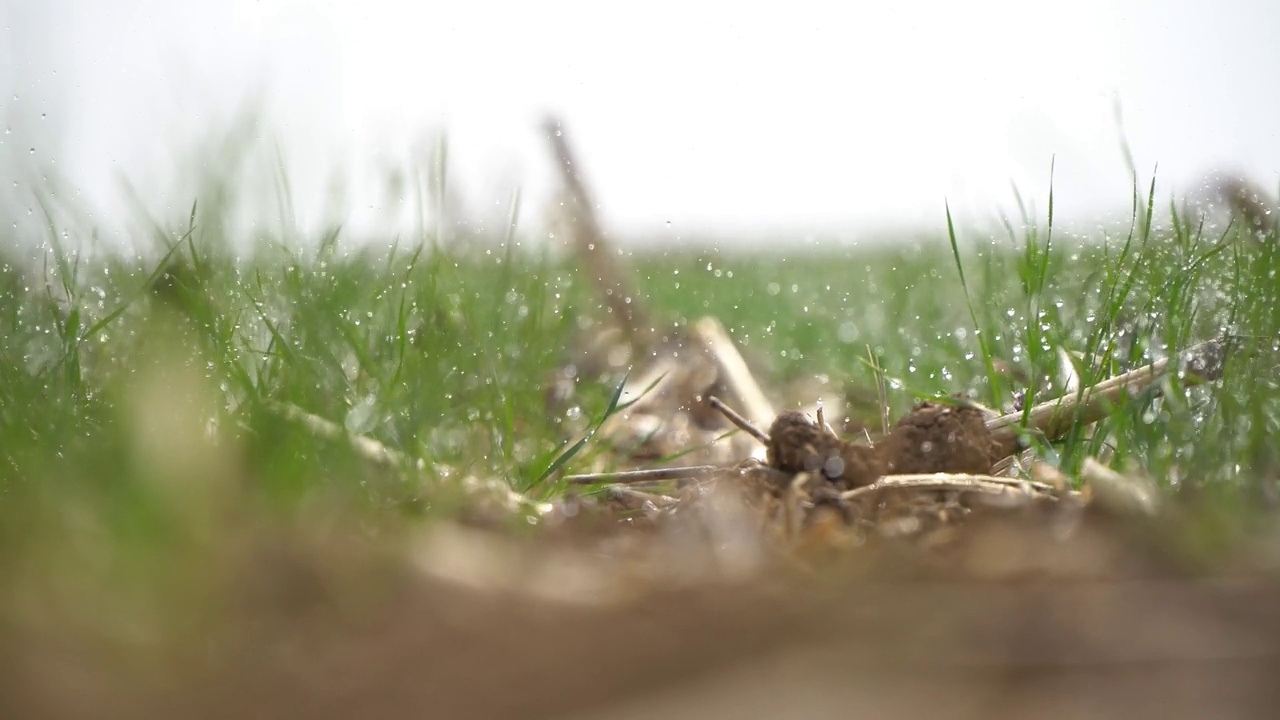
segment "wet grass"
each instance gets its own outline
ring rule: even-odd
[[[306,241],[267,236],[248,254],[222,232],[224,209],[195,207],[182,225],[148,227],[152,251],[135,257],[91,252],[92,238],[71,236],[54,219],[40,249],[0,261],[0,533],[5,543],[35,542],[38,527],[64,527],[70,507],[93,518],[93,533],[145,542],[194,525],[187,504],[208,503],[202,477],[240,500],[283,518],[327,508],[361,517],[373,534],[454,507],[437,489],[462,476],[493,478],[543,496],[559,487],[542,479],[598,449],[581,441],[614,402],[620,375],[577,376],[578,395],[569,409],[548,410],[547,385],[581,330],[607,313],[588,280],[569,261],[516,232],[489,242],[440,245],[431,237],[374,245],[350,243],[337,231]],[[895,417],[920,398],[959,392],[1005,410],[1065,392],[1065,362],[1085,385],[1226,333],[1256,338],[1249,351],[1232,357],[1222,382],[1190,389],[1171,378],[1162,397],[1141,397],[1119,407],[1094,430],[1037,449],[1070,474],[1086,457],[1101,455],[1175,485],[1242,490],[1257,498],[1275,480],[1280,407],[1276,349],[1280,333],[1280,237],[1262,237],[1227,222],[1212,226],[1176,206],[1162,210],[1153,189],[1134,192],[1131,226],[1089,237],[1065,237],[1029,212],[994,238],[965,237],[940,216],[938,233],[881,246],[792,254],[707,251],[631,257],[642,298],[661,317],[682,325],[709,313],[723,320],[768,388],[802,377],[821,377],[823,393],[873,385],[877,366],[890,378],[888,400]],[[422,461],[419,466],[373,470],[345,443],[326,440],[278,412],[282,403],[303,409]]]
[[[1086,457],[1105,454],[1120,466],[1134,465],[1172,484],[1251,486],[1275,475],[1274,436],[1280,425],[1280,387],[1276,375],[1280,301],[1275,279],[1280,266],[1276,237],[1259,237],[1228,221],[1212,228],[1175,206],[1157,216],[1151,191],[1135,198],[1132,226],[1094,237],[1051,237],[1051,227],[1029,217],[1001,238],[948,238],[945,216],[940,234],[882,249],[855,250],[827,256],[743,257],[704,255],[675,262],[669,257],[647,262],[649,287],[668,287],[652,297],[659,306],[685,319],[706,312],[722,317],[737,339],[776,380],[821,373],[837,393],[846,382],[872,388],[876,370],[867,360],[868,347],[889,378],[889,401],[896,417],[917,398],[960,392],[1004,411],[1063,395],[1071,374],[1084,386],[1178,353],[1197,342],[1224,335],[1248,336],[1247,351],[1231,358],[1224,381],[1205,387],[1184,387],[1174,376],[1161,398],[1144,397],[1114,408],[1110,417],[1091,431],[1074,433],[1063,443],[1040,446],[1042,456],[1072,473]]]

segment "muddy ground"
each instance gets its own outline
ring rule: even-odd
[[[225,604],[214,621],[158,644],[104,638],[74,627],[9,628],[0,655],[0,694],[5,718],[305,717],[596,718],[719,717],[1056,718],[1079,717],[1275,717],[1280,669],[1280,587],[1265,544],[1240,563],[1198,573],[1168,548],[1167,527],[1129,528],[1090,512],[1066,539],[1039,509],[972,521],[943,559],[933,551],[887,542],[817,566],[763,561],[744,572],[732,550],[713,543],[681,553],[689,538],[678,531],[644,540],[671,570],[659,585],[610,561],[606,545],[585,548],[552,541],[534,546],[469,528],[437,529],[408,556],[417,570],[393,569],[374,555],[285,544],[252,547],[227,577]]]
[[[0,647],[0,716],[18,718],[445,717],[449,718],[882,717],[888,718],[1273,717],[1280,704],[1280,555],[1274,534],[1234,544],[1229,555],[1206,556],[1192,538],[1196,510],[1163,498],[1157,511],[1101,492],[991,473],[1004,454],[980,408],[925,401],[881,438],[843,440],[802,413],[782,413],[769,428],[765,462],[749,460],[631,494],[570,494],[550,507],[530,532],[512,533],[481,521],[430,523],[396,547],[262,527],[248,532],[188,571],[204,579],[197,609],[144,619],[135,628],[96,622],[92,596],[78,612],[43,603],[37,594],[13,596]],[[646,497],[642,511],[620,500]]]

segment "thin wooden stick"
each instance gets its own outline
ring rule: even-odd
[[[308,412],[295,405],[287,403],[272,403],[269,408],[284,417],[305,426],[313,435],[329,440],[348,443],[356,453],[369,462],[379,465],[395,467],[404,467],[409,464],[407,456],[367,436],[349,433],[345,428],[333,422]]]
[[[1032,406],[1025,427],[1022,423],[1023,412],[1016,412],[1000,416],[988,421],[986,425],[997,442],[1003,455],[1010,455],[1017,452],[1020,431],[1031,430],[1043,433],[1050,441],[1061,439],[1073,425],[1094,423],[1107,417],[1112,406],[1126,396],[1140,392],[1156,383],[1169,370],[1169,359],[1165,358],[1071,394]],[[1220,378],[1227,353],[1239,338],[1221,338],[1201,343],[1188,349],[1182,355],[1182,365],[1187,372],[1183,382],[1193,384]]]
[[[1091,457],[1086,457],[1081,468],[1080,475],[1089,489],[1091,501],[1103,508],[1118,514],[1140,516],[1154,516],[1158,514],[1160,503],[1160,490],[1151,479],[1143,476],[1119,473]]]
[[[825,418],[823,401],[819,398],[816,409],[816,424],[826,434],[833,437],[837,437],[837,436],[833,428],[826,422]]]
[[[1043,483],[989,475],[937,473],[933,474],[909,474],[884,476],[872,484],[846,491],[839,496],[844,500],[853,500],[891,489],[973,491],[1001,494],[1019,490],[1027,494],[1057,496],[1055,489],[1050,485]]]
[[[426,465],[423,460],[413,458],[386,446],[371,437],[351,433],[338,424],[308,412],[297,406],[289,403],[270,403],[269,409],[288,419],[304,426],[313,434],[327,440],[348,443],[357,454],[370,463],[381,466],[401,469],[424,470]],[[552,506],[548,503],[538,502],[510,488],[506,483],[496,479],[464,478],[463,483],[469,490],[479,489],[504,502],[509,509],[519,508],[539,515],[551,512]]]
[[[744,416],[755,422],[771,422],[777,413],[752,373],[733,340],[718,319],[709,316],[701,318],[693,324],[692,333],[701,343],[710,359],[716,366],[718,379],[731,393],[730,397],[741,404]]]
[[[733,424],[754,437],[760,442],[767,446],[771,443],[771,439],[767,433],[754,426],[746,419],[731,408],[726,405],[718,398],[714,396],[708,396],[708,403],[714,408],[726,416]]]
[[[642,345],[648,345],[652,338],[652,327],[641,306],[641,299],[633,290],[624,271],[611,252],[595,213],[595,207],[582,179],[579,165],[566,139],[560,121],[549,117],[543,124],[559,166],[573,216],[573,231],[576,252],[582,260],[588,275],[596,282],[615,320],[630,339]]]
[[[695,477],[721,469],[720,466],[708,465],[667,468],[659,468],[636,470],[568,475],[564,477],[565,481],[571,484],[593,484],[606,482],[619,483],[637,483],[649,481],[680,479]]]
[[[655,508],[662,508],[667,507],[677,502],[676,498],[667,495],[644,492],[630,487],[618,485],[609,487],[607,491],[609,496],[616,499],[626,501],[634,501],[653,504]]]

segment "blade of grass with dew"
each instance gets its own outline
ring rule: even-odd
[[[991,351],[980,326],[974,309],[970,291],[965,275],[949,203],[945,206],[948,237],[964,294],[967,307],[983,357],[994,407],[1001,407],[1003,403],[1003,397],[1000,380],[995,368]]]
[[[541,484],[563,466],[575,457],[603,425],[605,421],[619,409],[619,402],[626,384],[627,377],[625,375],[615,388],[605,409],[597,421],[587,433],[548,464],[530,484],[530,488],[536,487]]]

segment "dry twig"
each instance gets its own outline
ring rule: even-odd
[[[1051,441],[1061,439],[1072,425],[1093,423],[1103,419],[1110,413],[1109,408],[1126,396],[1140,392],[1153,385],[1165,375],[1170,367],[1167,358],[1067,395],[1031,407],[1026,426],[1022,425],[1023,412],[1016,412],[997,417],[985,423],[999,445],[1002,455],[1012,455],[1018,451],[1018,436],[1027,430],[1041,433]],[[1182,354],[1181,365],[1186,372],[1184,383],[1195,384],[1220,378],[1228,351],[1236,345],[1239,338],[1230,337],[1211,340],[1191,347]]]
[[[708,316],[697,320],[692,327],[692,336],[699,341],[708,357],[716,366],[718,382],[730,393],[730,397],[739,402],[745,416],[755,422],[771,422],[776,413],[729,334],[716,318]]]
[[[717,397],[712,396],[708,398],[708,403],[714,408],[723,414],[735,425],[755,438],[764,445],[768,446],[771,441],[768,434],[751,424],[748,420],[731,408],[726,405]]]
[[[421,472],[427,467],[423,460],[412,458],[385,445],[370,437],[350,433],[342,426],[288,403],[272,403],[269,408],[287,419],[302,425],[315,435],[328,440],[348,443],[358,455],[372,464],[399,469],[410,469]],[[462,482],[468,491],[481,492],[500,501],[505,508],[541,515],[550,512],[552,508],[551,504],[539,502],[513,490],[502,480],[467,478]]]
[[[348,443],[357,454],[367,461],[376,465],[402,468],[410,466],[407,456],[369,437],[350,433],[340,425],[304,410],[295,405],[287,403],[272,403],[270,409],[288,419],[304,426],[314,435],[329,440]],[[414,466],[420,470],[424,465],[419,460]]]
[[[1090,494],[1090,499],[1105,509],[1120,515],[1141,516],[1155,516],[1159,509],[1159,489],[1151,479],[1138,475],[1120,473],[1092,458],[1086,458],[1081,468],[1081,477],[1085,482]]]
[[[593,484],[607,482],[631,484],[651,481],[692,478],[721,469],[719,466],[709,465],[687,467],[659,468],[625,471],[579,474],[565,476],[565,481],[571,484]]]
[[[587,273],[597,284],[615,319],[632,342],[644,347],[651,343],[652,327],[625,273],[610,252],[595,212],[595,207],[582,179],[577,161],[565,138],[561,122],[550,117],[543,124],[558,163],[572,213],[574,244],[577,252],[584,262]]]
[[[934,473],[930,474],[891,475],[882,477],[873,484],[846,491],[839,496],[847,501],[865,498],[889,490],[928,490],[982,492],[993,494],[1003,494],[1018,491],[1031,495],[1057,496],[1053,487],[1044,483],[990,475]]]

